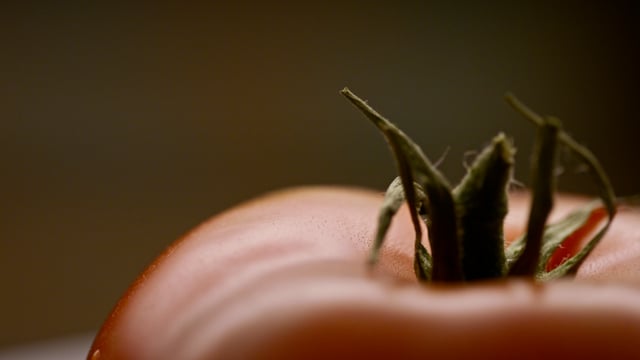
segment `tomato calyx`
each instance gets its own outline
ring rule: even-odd
[[[378,218],[378,225],[368,263],[370,267],[375,265],[393,217],[403,204],[407,203],[415,232],[414,249],[414,272],[420,282],[460,282],[503,278],[511,276],[528,277],[543,281],[574,275],[584,260],[606,233],[616,213],[616,199],[609,180],[595,156],[562,130],[560,121],[556,118],[539,116],[510,94],[505,95],[507,102],[538,128],[531,166],[532,180],[532,199],[526,232],[505,249],[503,222],[508,210],[508,187],[512,180],[515,148],[503,133],[498,134],[475,160],[460,183],[453,188],[413,140],[348,89],[344,88],[341,93],[379,129],[387,141],[395,158],[399,175],[388,187]],[[566,146],[583,161],[593,175],[599,191],[600,198],[576,210],[556,223],[547,226],[547,219],[553,207],[556,155],[560,146]],[[430,252],[422,243],[422,228],[425,224],[429,237]],[[577,245],[602,223],[605,214],[606,220],[580,250]]]

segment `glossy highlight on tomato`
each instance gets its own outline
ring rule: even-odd
[[[606,236],[581,266],[574,279],[541,284],[523,278],[458,285],[418,285],[413,272],[413,229],[405,205],[394,220],[375,269],[365,267],[376,225],[377,212],[382,202],[382,193],[364,189],[337,187],[309,187],[279,191],[238,206],[216,216],[193,230],[158,257],[127,291],[103,325],[88,355],[88,359],[354,359],[425,359],[488,359],[595,358],[640,359],[636,342],[640,337],[640,214],[636,208],[622,208]],[[526,193],[510,193],[504,236],[510,241],[523,232],[530,200]],[[556,198],[553,221],[588,200],[584,198],[562,195]],[[580,235],[572,241],[580,246]]]

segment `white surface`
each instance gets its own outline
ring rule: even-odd
[[[26,344],[0,349],[0,360],[81,360],[86,359],[87,354],[95,333],[85,333],[68,337]]]

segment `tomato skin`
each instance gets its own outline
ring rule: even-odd
[[[311,276],[303,270],[304,278],[283,274],[279,280],[270,279],[268,290],[259,286],[244,293],[238,301],[225,307],[225,312],[188,333],[189,341],[182,347],[184,358],[231,359],[271,359],[382,358],[422,359],[428,356],[440,359],[474,358],[487,359],[512,359],[516,353],[523,359],[532,359],[582,356],[608,358],[614,346],[617,358],[637,358],[639,353],[635,344],[640,333],[640,312],[638,291],[621,288],[568,283],[541,286],[522,281],[476,285],[465,288],[433,288],[428,291],[407,284],[382,286],[359,274],[345,275],[345,268],[339,274]],[[265,290],[278,295],[265,296]]]
[[[395,358],[422,358],[438,355],[440,359],[464,357],[509,358],[516,354],[537,358],[554,355],[593,357],[610,355],[613,347],[617,358],[637,358],[640,354],[633,345],[640,334],[640,237],[635,229],[640,219],[635,213],[622,213],[604,243],[599,245],[578,273],[578,280],[539,285],[523,280],[492,282],[454,287],[418,286],[413,278],[413,232],[405,208],[395,220],[381,256],[381,261],[372,274],[365,271],[364,262],[374,231],[381,194],[365,190],[342,188],[307,188],[275,193],[240,206],[213,218],[173,245],[144,272],[122,298],[95,339],[88,358],[103,359],[279,359],[344,357]],[[526,196],[513,196],[505,232],[511,239],[521,231],[526,213]],[[561,200],[556,217],[581,201],[578,197]],[[595,283],[587,279],[601,279],[608,283]],[[620,279],[624,284],[610,283]]]

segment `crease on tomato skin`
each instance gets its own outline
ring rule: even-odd
[[[294,272],[297,267],[303,264],[308,264],[316,262],[323,263],[327,261],[342,261],[348,263],[348,259],[337,259],[334,257],[320,257],[308,254],[291,254],[291,256],[272,259],[265,259],[257,263],[253,263],[251,268],[233,275],[233,281],[221,284],[219,288],[212,288],[198,294],[197,298],[191,299],[187,308],[181,310],[181,317],[170,323],[170,328],[166,330],[164,335],[167,339],[164,344],[172,344],[177,347],[182,343],[189,340],[189,333],[188,329],[202,320],[201,315],[205,309],[219,309],[223,311],[224,307],[231,302],[234,302],[242,289],[251,284],[253,279],[259,279],[274,271],[278,271],[284,269],[290,269]],[[254,296],[261,296],[261,294],[257,294]]]
[[[315,254],[305,254],[306,258],[295,255],[288,257],[272,259],[263,262],[261,266],[254,264],[249,271],[238,274],[231,286],[226,286],[223,290],[212,288],[205,293],[201,294],[201,298],[193,302],[181,321],[172,325],[173,347],[178,347],[182,344],[189,342],[200,327],[210,320],[202,316],[203,313],[222,313],[235,302],[236,298],[269,296],[270,290],[265,288],[265,293],[260,293],[261,285],[262,279],[283,276],[299,277],[303,274],[309,273],[309,269],[316,270],[324,275],[332,274],[339,278],[343,273],[347,279],[351,273],[356,273],[371,281],[381,282],[391,287],[402,287],[408,284],[417,285],[417,280],[413,276],[399,277],[395,274],[397,270],[392,262],[382,262],[373,270],[364,266],[366,260],[365,256],[360,256],[359,260],[353,257],[341,257],[333,255],[320,257]],[[404,254],[403,257],[407,264],[411,262],[410,256]],[[412,268],[406,267],[407,275],[411,274]],[[313,283],[313,277],[308,280]]]
[[[223,275],[206,261],[226,260],[229,264],[240,262],[252,265],[251,256],[277,256],[278,245],[290,250],[294,247],[306,247],[306,252],[322,258],[322,251],[333,253],[334,258],[343,253],[365,252],[368,248],[369,236],[361,229],[373,229],[372,217],[378,205],[379,194],[365,190],[354,191],[350,189],[322,188],[311,188],[290,191],[269,195],[239,206],[211,219],[199,226],[169,248],[137,279],[120,301],[111,317],[97,337],[93,348],[103,348],[105,341],[101,340],[105,332],[113,337],[127,330],[117,323],[122,317],[130,318],[132,312],[140,316],[153,310],[157,315],[173,311],[171,305],[175,308],[188,307],[191,302],[190,298],[197,297],[196,293],[186,296],[158,287],[156,279],[161,278],[165,280],[181,276],[188,281],[188,276],[195,276],[214,287],[221,287],[215,281],[216,273],[218,278]],[[218,239],[228,237],[230,233],[245,233],[248,238],[260,238],[267,235],[259,229],[269,228],[274,230],[274,224],[287,229],[296,229],[305,225],[293,222],[290,210],[293,204],[299,207],[311,207],[311,214],[305,215],[304,211],[292,213],[312,221],[341,235],[327,244],[319,239],[315,242],[321,251],[317,251],[303,239],[294,238],[287,242],[274,236],[272,240],[266,239],[266,244],[275,244],[275,250],[270,253],[265,252],[260,255],[250,255],[246,261],[239,259],[226,259],[221,252],[223,244],[229,244],[233,252],[241,252],[240,244]],[[334,206],[336,199],[347,200],[343,210],[349,215],[347,223],[353,228],[361,230],[357,233],[350,229],[343,229],[325,221],[336,217]],[[184,254],[202,255],[199,261],[203,265],[195,265],[190,261],[182,265],[170,265],[185,260]],[[141,342],[140,331],[132,330],[139,335],[133,338],[125,334],[122,340],[115,343]],[[147,306],[131,304],[130,298],[141,299],[147,297]],[[202,252],[209,244],[217,250],[208,257]],[[183,305],[170,299],[162,299],[167,296],[181,296],[184,300]],[[144,294],[156,292],[165,296],[150,297]],[[146,321],[138,321],[134,326],[146,327]],[[393,237],[403,242],[405,233]],[[326,230],[318,229],[319,234],[329,235]],[[274,204],[268,202],[273,198],[277,198],[278,202]],[[179,286],[183,286],[185,282],[173,280]],[[253,222],[256,230],[251,233]],[[371,214],[367,213],[364,209],[371,209]],[[250,254],[248,245],[245,250]],[[134,348],[125,344],[128,349]],[[193,280],[195,284],[201,280]],[[277,215],[280,210],[283,214]]]
[[[357,274],[348,280],[343,273],[338,281],[330,275],[320,273],[311,284],[302,275],[298,278],[284,275],[284,281],[269,281],[270,291],[250,287],[237,302],[215,316],[216,321],[202,322],[203,327],[191,330],[193,343],[185,344],[184,359],[196,359],[195,353],[208,355],[201,358],[274,358],[283,359],[335,357],[355,346],[350,355],[380,355],[381,348],[393,351],[396,356],[404,350],[415,358],[438,354],[448,358],[442,343],[465,344],[469,351],[454,348],[448,355],[457,358],[483,358],[510,358],[519,345],[544,346],[546,342],[555,348],[544,349],[544,355],[553,355],[566,341],[556,333],[590,336],[589,339],[576,338],[564,355],[580,354],[581,345],[585,355],[594,355],[590,351],[605,351],[604,346],[584,345],[583,340],[593,341],[597,335],[602,343],[622,345],[622,354],[635,354],[635,343],[623,340],[640,336],[640,292],[614,286],[604,287],[562,282],[549,287],[517,281],[486,283],[480,286],[442,287],[399,285],[389,288],[387,284],[369,281]],[[347,333],[340,332],[343,325],[361,331],[374,330],[366,344],[348,344],[345,340],[361,341]],[[300,348],[300,340],[310,347],[314,343],[322,344],[324,351],[318,350],[320,354]],[[536,329],[535,339],[525,337],[518,339],[514,331],[530,331]],[[557,337],[543,336],[545,331],[555,332]],[[267,296],[251,296],[253,290]],[[333,337],[328,330],[338,331]],[[345,325],[343,319],[353,319]],[[624,333],[618,325],[625,325]],[[612,331],[600,335],[601,330]]]

